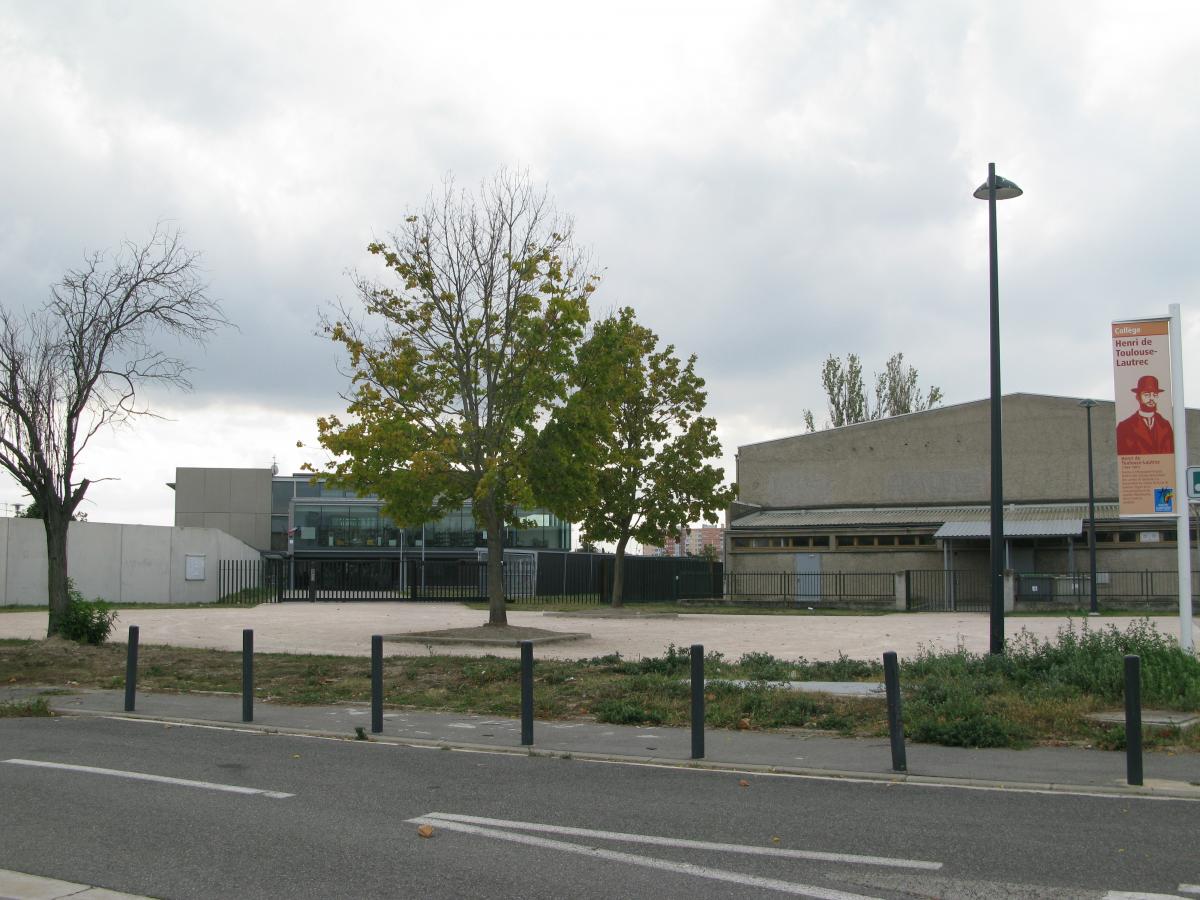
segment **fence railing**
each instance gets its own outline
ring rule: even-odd
[[[1097,571],[1096,587],[1097,600],[1100,605],[1118,603],[1140,603],[1169,605],[1178,601],[1179,587],[1178,571],[1173,570],[1144,570],[1140,571]],[[1090,572],[1069,574],[1037,573],[1017,575],[1016,599],[1023,601],[1074,601],[1084,604],[1090,603],[1091,585]],[[1191,584],[1193,602],[1200,598],[1200,571],[1192,571]]]
[[[259,560],[224,560],[219,563],[218,601],[229,603],[257,603],[287,600],[434,600],[479,601],[487,599],[486,562],[474,558],[413,560],[394,558],[354,559],[269,559]],[[724,573],[721,564],[694,558],[649,558],[632,556],[625,559],[622,598],[628,604],[719,598],[833,605],[896,599],[896,573]],[[604,554],[542,553],[504,560],[505,599],[517,605],[545,602],[591,605],[610,603],[613,579],[613,556]],[[976,570],[909,570],[904,573],[904,593],[909,611],[988,611],[990,604],[989,573]],[[1172,570],[1098,571],[1097,596],[1100,606],[1170,606],[1178,597],[1178,575]],[[1086,606],[1091,598],[1089,573],[1019,573],[1013,586],[1017,602]],[[1192,575],[1193,600],[1200,601],[1200,570]]]
[[[278,602],[292,600],[355,600],[482,601],[487,599],[487,562],[473,557],[413,559],[394,557],[355,559],[344,558],[270,558],[259,560],[222,560],[219,564],[218,602],[235,603]],[[506,601],[517,604],[551,601],[578,604],[605,604],[611,601],[615,557],[605,554],[543,552],[504,559],[503,575]],[[623,568],[623,603],[642,603],[718,597],[722,596],[722,564],[701,559],[626,556]]]
[[[797,602],[834,602],[842,600],[883,600],[895,597],[895,577],[893,573],[877,573],[729,573],[724,576],[724,595],[732,599],[752,599],[793,600]]]
[[[985,612],[990,609],[990,575],[985,572],[966,570],[907,570],[905,574],[907,607],[911,611],[962,611]]]

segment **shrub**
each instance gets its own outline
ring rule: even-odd
[[[963,747],[1016,747],[1026,744],[1031,736],[1024,725],[996,712],[989,706],[988,699],[998,685],[979,679],[933,677],[913,689],[911,699],[904,711],[907,734],[913,741]]]
[[[596,704],[593,710],[597,721],[613,724],[628,725],[661,725],[666,719],[660,710],[648,709],[636,702],[622,699],[609,699]]]
[[[74,586],[73,582],[68,578],[68,588],[69,602],[67,610],[60,622],[60,633],[62,637],[81,643],[96,644],[102,643],[108,638],[117,617],[117,612],[112,609],[109,604],[98,598],[92,601],[87,601]]]
[[[792,679],[793,667],[784,661],[764,652],[751,652],[743,655],[737,664],[745,678],[757,681],[788,681]]]

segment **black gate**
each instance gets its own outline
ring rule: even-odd
[[[911,611],[955,611],[988,612],[990,608],[990,575],[985,572],[958,570],[907,570],[906,579],[907,609]]]
[[[461,558],[446,559],[409,560],[408,567],[409,598],[413,600],[487,602],[487,560]],[[502,566],[505,598],[510,601],[529,600],[537,595],[537,563],[533,558],[503,559]]]
[[[367,558],[355,559],[340,558],[336,559],[273,559],[267,561],[280,572],[273,580],[277,584],[277,601],[373,601],[406,599],[407,588],[403,561],[398,558]]]

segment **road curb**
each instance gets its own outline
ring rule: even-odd
[[[1105,785],[1074,784],[1062,782],[1021,782],[910,773],[870,772],[635,755],[561,750],[438,739],[424,739],[374,734],[365,741],[345,732],[250,723],[200,719],[73,707],[59,709],[51,702],[51,708],[59,715],[147,721],[175,725],[274,734],[292,735],[351,742],[545,758],[719,772],[736,772],[766,775],[1000,791],[1085,794],[1100,796],[1125,796],[1134,798],[1200,801],[1200,787],[1175,783],[1170,786],[1155,785],[1133,786],[1121,784]]]

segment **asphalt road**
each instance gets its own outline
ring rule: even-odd
[[[1114,891],[1190,896],[1200,893],[1200,804],[1195,801],[1071,795],[771,776],[425,749],[136,721],[68,718],[0,720],[0,868],[163,898],[254,897],[586,898],[829,897],[1103,897]],[[419,837],[421,822],[432,824],[433,836]]]

